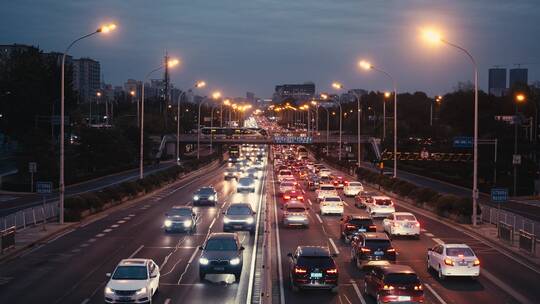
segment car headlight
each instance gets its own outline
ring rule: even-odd
[[[114,294],[114,290],[109,287],[106,287],[105,290],[105,294]]]
[[[196,200],[200,199],[199,198],[199,196],[198,195],[194,195],[193,199]]]
[[[230,260],[230,265],[238,265],[240,262],[240,258],[237,257]]]
[[[137,290],[136,294],[139,295],[145,294],[147,293],[147,289],[148,288],[144,287],[142,288],[138,290]]]
[[[223,220],[225,224],[226,224],[230,223],[230,219],[226,217],[224,217],[224,220]]]
[[[210,197],[209,195],[209,200],[214,200],[215,198],[214,194],[213,196],[212,194]]]
[[[199,259],[199,263],[202,265],[207,265],[209,264],[209,260],[206,258],[202,257]]]
[[[192,220],[185,220],[183,223],[184,227],[188,227],[192,225]]]
[[[246,221],[247,224],[253,224],[254,223],[254,219],[252,218],[248,218]]]
[[[172,225],[172,221],[167,219],[167,220],[164,221],[165,228],[166,227],[171,227]]]

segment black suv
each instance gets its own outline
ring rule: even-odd
[[[341,220],[340,231],[341,235],[341,239],[346,242],[350,242],[352,238],[360,233],[367,232],[376,232],[376,226],[371,218],[367,215],[345,215]]]
[[[361,269],[365,266],[369,266],[370,261],[383,261],[396,262],[396,250],[392,246],[391,242],[387,235],[383,233],[371,232],[366,233],[361,233],[354,237],[351,242],[351,262],[355,263],[358,268]]]
[[[334,293],[338,293],[338,271],[337,266],[333,258],[335,255],[330,254],[329,248],[321,246],[298,246],[294,254],[290,252],[288,255],[290,259],[290,280],[293,291],[297,291],[300,289],[326,289],[330,290]]]
[[[384,303],[391,302],[424,303],[424,296],[423,287],[417,275],[411,267],[404,265],[390,265],[384,266],[375,267],[364,276],[364,293],[371,296]]]
[[[208,238],[203,246],[199,247],[202,252],[201,256],[199,259],[199,276],[202,282],[205,278],[206,274],[233,274],[237,283],[240,279],[243,263],[243,253],[244,247],[241,245],[236,233],[212,233]]]

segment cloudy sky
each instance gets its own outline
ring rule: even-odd
[[[364,57],[396,77],[400,91],[424,91],[432,95],[449,91],[460,81],[472,80],[472,68],[467,58],[456,50],[445,46],[429,46],[420,39],[419,29],[427,25],[441,28],[447,40],[457,43],[469,49],[479,62],[481,88],[487,90],[487,69],[495,65],[513,67],[515,63],[528,63],[530,81],[540,80],[540,0],[369,0],[147,0],[17,0],[3,1],[0,12],[0,44],[20,43],[37,45],[46,51],[61,51],[74,39],[93,30],[102,22],[114,20],[118,25],[118,30],[110,35],[101,35],[81,42],[69,53],[76,57],[90,57],[100,61],[106,82],[121,86],[127,78],[142,79],[146,73],[159,65],[165,51],[182,59],[182,66],[172,72],[172,81],[181,88],[189,87],[197,78],[208,81],[208,89],[218,89],[228,96],[244,96],[246,91],[252,91],[261,97],[270,97],[276,84],[314,81],[319,92],[331,91],[331,81],[341,80],[347,88],[362,88],[370,90],[387,90],[390,84],[382,75],[358,70],[356,63]]]

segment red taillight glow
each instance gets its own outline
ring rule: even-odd
[[[420,227],[420,223],[418,222],[416,222],[415,225],[416,227]]]
[[[387,252],[395,252],[397,251],[393,248],[389,248],[388,247]]]
[[[348,229],[354,229],[357,227],[354,225],[347,224],[346,227]]]
[[[449,259],[450,258],[445,258],[444,261],[445,264],[450,266],[454,266],[454,264],[453,260]]]
[[[285,196],[284,197],[285,200],[289,200],[290,198],[291,197],[287,195]]]
[[[326,272],[328,274],[337,274],[338,272],[337,268],[333,268],[331,269],[327,269]]]
[[[303,196],[298,196],[297,199],[302,200],[304,199]]]
[[[306,274],[307,272],[307,270],[303,268],[297,267],[295,267],[294,270],[295,273],[298,274]]]
[[[365,253],[368,253],[372,251],[368,248],[361,248],[361,251]]]
[[[395,288],[393,286],[389,285],[384,285],[383,288],[385,290],[392,290]]]
[[[420,290],[423,290],[423,288],[421,284],[414,286],[414,290],[418,290],[416,291]]]
[[[480,265],[480,261],[478,259],[474,261],[473,266],[479,266]]]

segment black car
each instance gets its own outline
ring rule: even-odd
[[[418,276],[410,266],[402,265],[388,265],[375,267],[364,276],[364,293],[375,298],[380,302],[395,302],[418,303],[424,303],[425,298],[424,297],[423,286]]]
[[[288,255],[290,259],[290,276],[291,286],[294,291],[301,289],[326,289],[330,290],[334,293],[338,293],[338,271],[337,266],[333,258],[335,255],[330,254],[329,248],[322,246],[298,246],[294,254],[290,252]]]
[[[206,274],[234,274],[236,283],[240,280],[243,263],[243,253],[244,247],[241,245],[236,233],[212,233],[208,238],[203,246],[199,247],[202,253],[199,259],[199,277],[202,282],[205,278]]]
[[[346,242],[350,242],[352,238],[360,233],[367,232],[376,232],[376,226],[371,218],[367,215],[362,215],[347,215],[340,219],[341,224],[340,227],[341,239]]]
[[[223,212],[224,216],[223,223],[223,231],[226,232],[234,230],[240,230],[249,231],[252,236],[255,232],[256,222],[255,212],[252,210],[250,203],[233,203]]]
[[[314,174],[310,174],[312,175],[308,175],[307,180],[307,184],[308,190],[313,191],[314,191],[318,188],[320,184],[320,180],[318,176]]]
[[[206,186],[208,187],[203,187],[199,189],[198,190],[194,195],[193,198],[193,204],[194,206],[205,205],[211,205],[215,206],[217,204],[218,200],[218,195],[216,190],[211,186]]]
[[[361,233],[354,237],[351,242],[351,262],[355,263],[357,267],[361,269],[365,266],[369,266],[370,261],[378,261],[385,260],[391,262],[396,262],[396,251],[387,235],[385,233],[369,232],[367,233]]]
[[[194,232],[196,228],[198,217],[197,213],[195,213],[192,207],[188,206],[173,206],[172,209],[165,214],[164,227],[166,232],[179,231],[185,231]]]

